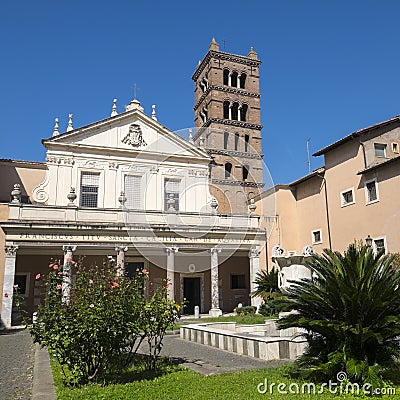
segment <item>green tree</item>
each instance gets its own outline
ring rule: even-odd
[[[294,283],[288,291],[288,296],[285,302],[295,312],[279,320],[279,328],[299,327],[304,329],[308,345],[306,352],[298,360],[298,366],[302,375],[318,380],[334,379],[339,371],[346,372],[350,382],[368,382],[372,384],[380,382],[385,371],[393,367],[400,353],[399,337],[400,333],[400,269],[393,266],[393,256],[375,255],[370,247],[351,244],[343,254],[327,250],[321,255],[314,255],[308,265],[313,273],[313,279]]]

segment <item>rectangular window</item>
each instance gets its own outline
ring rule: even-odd
[[[366,202],[367,204],[371,203],[376,202],[379,200],[378,196],[377,183],[375,179],[374,180],[368,181],[365,184],[366,198]]]
[[[14,286],[18,285],[18,293],[22,296],[27,297],[29,293],[28,292],[29,288],[28,287],[28,274],[19,274],[17,273],[14,278]]]
[[[249,166],[247,165],[243,165],[242,168],[242,173],[243,181],[246,181],[248,178],[249,170]]]
[[[96,208],[98,205],[98,198],[99,180],[100,174],[91,172],[82,172],[81,176],[80,197],[80,206],[85,207]]]
[[[382,239],[374,239],[374,243],[375,249],[377,255],[386,254],[385,241],[382,237]]]
[[[394,143],[396,142],[392,143],[392,152],[396,154],[399,154],[399,148],[398,143]]]
[[[126,199],[125,205],[127,209],[143,209],[143,204],[142,197],[143,199],[141,184],[142,176],[125,175],[124,192]]]
[[[224,132],[224,149],[227,149],[228,147],[228,143],[229,133],[225,131]]]
[[[243,274],[239,274],[237,275],[231,275],[231,289],[244,289],[246,288],[245,275]]]
[[[375,153],[375,157],[384,158],[386,157],[386,145],[384,144],[379,144],[375,143],[374,146]]]
[[[238,150],[239,136],[238,132],[237,134],[236,132],[235,136],[234,149],[237,150]]]
[[[165,179],[164,192],[164,202],[165,202],[164,206],[165,211],[179,211],[179,195],[180,193],[179,188],[180,184],[180,180],[176,179]]]
[[[245,152],[248,152],[249,144],[249,135],[245,135]]]
[[[354,192],[353,188],[345,191],[341,192],[341,207],[343,207],[355,203],[354,198]]]
[[[321,230],[317,230],[312,232],[312,243],[315,244],[322,243],[322,239]]]

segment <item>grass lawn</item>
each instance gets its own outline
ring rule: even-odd
[[[294,399],[348,399],[356,397],[351,395],[326,393],[320,394],[280,394],[275,386],[272,395],[268,392],[264,394],[259,394],[256,387],[267,379],[268,385],[282,383],[287,384],[286,389],[289,393],[289,385],[297,383],[301,392],[301,386],[304,382],[291,379],[287,376],[290,366],[268,369],[263,369],[244,372],[230,373],[205,377],[189,370],[183,369],[178,366],[165,365],[162,373],[157,376],[149,374],[145,375],[140,371],[133,369],[129,372],[118,376],[114,381],[122,382],[104,386],[91,384],[81,388],[72,389],[63,385],[60,368],[57,363],[52,362],[53,372],[58,398],[64,400],[71,399],[75,400],[84,399],[99,399],[126,400],[133,399],[137,400],[144,399],[171,400],[178,399],[182,400],[191,399],[195,400],[224,399],[230,400],[237,399]],[[397,395],[386,395],[378,398],[382,399],[396,399],[400,394],[400,388],[397,387]],[[291,386],[292,390],[296,390],[296,386]],[[364,398],[364,396],[357,396],[356,398]]]

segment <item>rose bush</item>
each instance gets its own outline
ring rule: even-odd
[[[146,296],[144,288],[144,284],[148,278],[147,270],[139,271],[132,277],[124,276],[111,260],[100,266],[80,266],[70,261],[67,270],[72,269],[73,282],[70,286],[68,302],[63,297],[63,289],[65,289],[64,269],[60,262],[51,262],[47,276],[38,276],[37,279],[43,279],[44,299],[38,310],[37,322],[29,328],[34,340],[47,347],[51,355],[55,357],[61,365],[66,381],[73,384],[83,384],[104,378],[106,373],[126,367],[134,360],[141,343],[146,339],[148,343],[148,368],[155,368],[155,361],[160,352],[165,331],[179,318],[180,305],[168,299],[165,285],[155,291],[152,296]]]

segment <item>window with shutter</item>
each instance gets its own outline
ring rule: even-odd
[[[126,200],[125,205],[127,209],[143,209],[143,197],[141,185],[142,177],[140,176],[129,175],[125,175],[124,189]]]
[[[80,197],[80,207],[86,207],[95,208],[98,206],[98,202],[99,180],[100,174],[92,172],[82,172],[81,176]]]

